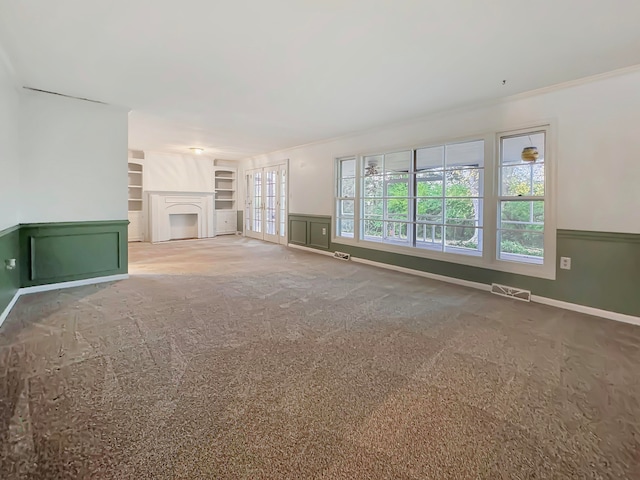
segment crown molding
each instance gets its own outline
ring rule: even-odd
[[[638,64],[601,73],[580,78],[531,90],[499,99],[496,104],[523,99],[555,92],[596,82],[611,78],[618,77],[633,73],[640,72],[640,64]]]
[[[450,115],[469,112],[474,110],[496,106],[515,101],[546,94],[604,80],[610,78],[622,76],[640,71],[640,64],[638,64],[605,72],[547,86],[503,97],[487,99],[434,111],[427,114],[395,122],[351,132],[345,134],[293,146],[243,158],[241,161],[257,160],[261,157],[285,153],[297,149],[320,145],[395,128],[406,126]]]

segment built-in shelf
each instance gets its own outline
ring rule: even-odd
[[[144,241],[143,214],[143,165],[130,158],[128,165],[128,218],[129,222],[128,229],[128,241]]]
[[[131,212],[141,212],[142,208],[143,170],[143,165],[139,163],[128,162],[128,210]]]
[[[214,166],[214,175],[215,209],[218,210],[226,210],[228,211],[235,210],[236,192],[236,177],[237,173],[236,169],[230,167]]]
[[[235,234],[237,230],[236,195],[236,183],[237,169],[230,167],[214,166],[214,189],[215,195],[214,204],[216,219],[216,234]]]

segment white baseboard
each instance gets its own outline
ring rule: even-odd
[[[18,290],[6,308],[0,315],[0,326],[1,326],[20,296],[35,293],[70,288],[107,282],[123,280],[130,278],[128,274],[119,274],[108,276],[91,278],[87,279],[49,284],[22,288]]]
[[[95,284],[115,281],[124,280],[129,278],[129,274],[120,274],[101,277],[96,277],[87,279],[57,283],[21,288],[19,292],[21,295],[41,292],[75,287]]]
[[[18,290],[14,295],[13,297],[7,306],[4,310],[0,315],[0,326],[2,325],[5,320],[8,316],[11,310],[17,301],[20,296],[20,290]]]
[[[605,310],[595,308],[578,304],[571,303],[549,298],[535,295],[531,295],[531,301],[534,302],[539,303],[560,308],[594,316],[606,318],[608,319],[640,326],[640,317],[633,316]]]
[[[531,295],[531,301],[555,307],[590,315],[607,319],[640,326],[640,317],[633,316],[568,302],[553,299],[536,295]],[[479,283],[407,268],[359,258],[351,256],[351,261],[396,271],[409,274],[482,290],[487,292],[491,290],[491,285]],[[330,252],[316,250],[311,248],[289,244],[290,247],[301,249],[316,253],[333,256]]]

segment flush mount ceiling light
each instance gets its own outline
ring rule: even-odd
[[[199,147],[191,147],[190,150],[197,155],[201,155],[204,151],[204,149]]]

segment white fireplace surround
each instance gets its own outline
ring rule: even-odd
[[[215,236],[214,199],[214,192],[183,192],[147,191],[148,199],[149,225],[150,241],[153,243],[171,240],[172,236],[170,218],[171,214],[196,214],[198,238],[206,238]]]

